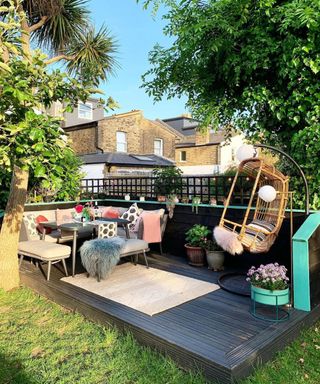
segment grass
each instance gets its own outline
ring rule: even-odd
[[[179,384],[204,384],[205,380],[198,374],[186,373],[179,369],[171,360],[160,355],[147,348],[139,346],[130,334],[124,335],[119,334],[116,330],[103,327],[86,320],[81,315],[67,311],[57,305],[42,298],[25,288],[21,288],[7,294],[0,290],[0,384],[69,384],[73,383],[98,384],[162,384],[166,383]]]
[[[312,384],[320,384],[320,323],[318,322],[315,326],[302,332],[299,338],[298,338],[288,347],[283,351],[278,353],[275,359],[262,367],[256,370],[252,376],[242,382],[241,384]]]
[[[28,289],[22,288],[9,293],[0,292],[0,384],[68,384],[72,383],[109,384],[203,384],[207,382],[200,374],[182,372],[173,361],[144,347],[138,345],[130,334],[122,335],[113,329],[103,327],[88,321],[80,315],[66,310],[38,296]],[[242,382],[242,384],[285,384],[320,383],[320,323],[316,326],[303,332],[299,338],[282,352],[278,354],[275,360],[256,370],[254,374]]]

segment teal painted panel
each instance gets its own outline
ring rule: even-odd
[[[311,311],[310,290],[309,260],[309,251],[308,240],[299,240],[293,239],[293,290],[294,308],[305,311]]]
[[[310,271],[309,254],[309,240],[312,235],[319,226],[320,224],[320,213],[315,213],[308,216],[308,217],[298,230],[293,237],[293,276],[294,298],[294,308],[306,311],[311,311],[310,286],[310,276],[309,269]]]
[[[309,215],[305,221],[294,235],[292,240],[300,240],[304,241],[309,239],[316,229],[320,224],[320,213],[314,213],[310,215]]]

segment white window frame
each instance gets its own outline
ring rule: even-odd
[[[154,141],[154,154],[159,156],[163,156],[163,139],[159,138],[155,138]],[[156,153],[156,149],[155,144],[156,142],[160,142],[160,154],[158,153]]]
[[[187,152],[185,150],[181,150],[180,153],[180,162],[186,162],[187,160]],[[183,161],[182,157],[182,153],[185,153],[185,158]]]
[[[78,105],[78,118],[82,119],[91,120],[93,119],[93,104],[91,103],[86,102],[86,103],[79,102]],[[86,113],[88,113],[89,117],[80,115],[81,111],[80,109],[81,105],[82,105],[86,106],[90,108],[90,110],[85,112]],[[83,110],[82,112],[84,112]]]
[[[121,131],[116,131],[116,151],[118,152],[122,152],[127,153],[127,132]],[[118,137],[118,134],[123,134],[125,139],[125,141],[120,141]],[[121,150],[120,147],[122,148]],[[122,147],[120,146],[124,146]]]

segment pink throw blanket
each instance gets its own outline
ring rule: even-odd
[[[149,243],[154,243],[161,242],[161,236],[160,219],[160,215],[157,213],[153,213],[143,212],[141,216],[142,216],[143,224],[143,240],[144,240]]]

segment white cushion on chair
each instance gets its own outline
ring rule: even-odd
[[[147,242],[143,240],[137,239],[127,239],[125,242],[124,246],[121,249],[121,255],[123,255],[129,253],[137,253],[142,252],[148,250],[149,247]]]
[[[33,257],[42,260],[58,260],[61,258],[66,258],[70,256],[71,252],[71,248],[66,245],[56,244],[48,242],[41,240],[32,240],[28,241],[19,242],[18,253],[23,255]]]

